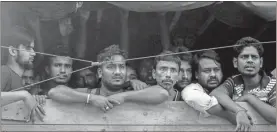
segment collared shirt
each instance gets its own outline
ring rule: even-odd
[[[276,84],[276,78],[274,77],[271,78],[270,76],[266,75],[265,71],[261,73],[262,77],[260,83],[260,87],[255,88],[247,92],[247,93],[255,95],[258,98],[262,101],[271,105],[272,106],[276,107],[276,88],[275,90]],[[243,79],[241,74],[239,74],[228,78],[222,85],[224,87],[220,87],[227,91],[230,97],[234,100],[235,100],[242,96],[245,89]]]

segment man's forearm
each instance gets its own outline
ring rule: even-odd
[[[56,87],[51,89],[48,94],[48,97],[54,100],[67,103],[86,103],[87,97],[88,97],[88,93],[84,93],[76,91],[66,86],[62,85]]]
[[[247,100],[247,101],[261,116],[271,123],[275,123],[274,124],[276,123],[276,108],[269,105],[263,102],[257,98],[253,96],[252,97]]]
[[[217,116],[225,119],[229,121],[233,124],[236,124],[236,116],[235,114],[225,110],[221,107],[222,106],[218,104],[214,106],[207,110],[208,113],[212,115],[216,115]]]
[[[164,89],[158,86],[154,86],[138,91],[133,91],[125,92],[126,95],[124,100],[127,102],[139,102],[149,104],[159,104],[167,100],[169,95],[167,91]]]
[[[231,112],[235,113],[241,110],[245,110],[244,108],[240,106],[236,103],[225,93],[217,91],[214,91],[209,95],[214,96],[217,98],[217,99],[220,105],[227,110]]]
[[[16,91],[14,92],[1,92],[1,106],[4,106],[8,104],[22,100],[24,100],[28,93],[27,91]]]

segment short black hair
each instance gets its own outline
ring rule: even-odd
[[[219,53],[217,53],[213,50],[208,50],[204,51],[201,51],[196,53],[193,58],[193,63],[194,71],[198,71],[199,69],[199,62],[202,58],[206,58],[211,59],[220,63],[220,58],[218,54]]]
[[[108,47],[99,52],[99,54],[97,56],[97,61],[100,62],[106,61],[112,57],[112,56],[117,55],[122,55],[126,60],[128,57],[128,53],[125,51],[120,49],[118,45],[112,45]]]
[[[60,56],[65,56],[72,57],[70,52],[70,48],[65,44],[61,43],[57,43],[56,45],[48,49],[47,52],[49,54]],[[51,61],[51,58],[53,58],[53,56],[48,56],[45,58],[46,62],[45,61],[46,65],[50,65]]]
[[[192,53],[181,53],[183,54],[178,54],[178,56],[181,60],[182,61],[187,61],[191,66],[192,64]],[[185,52],[189,51],[189,49],[183,46],[178,46],[180,47],[175,47],[171,49],[173,52],[177,53],[181,52]]]
[[[180,70],[181,61],[180,58],[176,55],[171,55],[171,54],[175,53],[171,51],[166,50],[168,51],[164,51],[160,54],[158,55],[164,55],[162,56],[157,56],[154,60],[153,70],[154,69],[156,69],[156,67],[159,61],[168,61],[177,63],[177,64]],[[167,54],[168,54],[170,55],[166,55]]]
[[[264,52],[264,49],[262,45],[260,44],[256,44],[259,43],[260,43],[260,41],[254,38],[250,37],[244,37],[240,39],[234,44],[237,45],[242,45],[240,46],[236,46],[232,49],[234,49],[234,57],[238,57],[238,55],[242,52],[245,47],[251,47],[251,46],[257,49],[259,55],[261,58]]]

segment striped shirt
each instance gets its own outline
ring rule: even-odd
[[[255,88],[247,92],[247,93],[255,95],[258,98],[262,101],[271,105],[272,106],[276,107],[276,88],[275,90],[276,84],[276,78],[274,77],[267,76],[265,72],[262,72],[262,78],[260,82],[260,87]],[[234,100],[238,99],[241,95],[242,96],[245,89],[243,79],[241,74],[239,74],[228,78],[222,85],[223,87],[227,92],[230,97]]]

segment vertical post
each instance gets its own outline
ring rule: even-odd
[[[129,50],[129,36],[128,25],[128,21],[129,11],[125,10],[122,10],[121,13],[121,34],[120,39],[121,37],[120,42],[121,40],[120,45],[120,47],[124,50],[128,52]]]
[[[169,33],[169,29],[166,23],[166,12],[162,12],[158,13],[160,23],[161,35],[160,34],[161,38],[161,42],[163,47],[163,50],[168,50],[170,47],[170,42]]]
[[[78,42],[76,46],[77,53],[77,57],[80,58],[84,58],[85,56],[87,44],[87,32],[86,34],[87,30],[86,31],[87,27],[87,20],[88,20],[90,15],[90,11],[84,11],[80,10],[80,29],[78,35]]]

